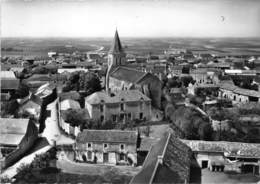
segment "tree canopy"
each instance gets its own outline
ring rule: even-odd
[[[73,90],[80,91],[84,91],[85,95],[86,96],[87,96],[97,91],[100,91],[101,89],[101,83],[99,78],[95,73],[91,72],[85,72],[82,71],[78,72],[73,72],[69,78],[68,82],[65,85],[63,89],[64,92],[67,92]]]
[[[213,130],[209,122],[208,118],[203,116],[198,112],[195,110],[191,108],[185,107],[180,107],[174,111],[170,117],[171,121],[174,126],[176,126],[181,130],[183,134],[182,137],[188,139],[193,139],[208,140],[212,140],[212,134]]]

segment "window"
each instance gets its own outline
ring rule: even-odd
[[[124,104],[122,103],[121,102],[120,107],[121,111],[124,111]]]
[[[121,121],[124,120],[124,114],[120,114],[120,119]]]
[[[125,145],[124,144],[120,144],[120,149],[122,152],[125,148]]]
[[[108,148],[108,144],[106,143],[103,144],[103,149],[107,149]]]
[[[46,117],[51,117],[51,111],[50,110],[46,110]]]
[[[119,159],[120,161],[125,160],[125,156],[124,153],[120,153],[119,155]]]
[[[104,121],[104,117],[105,116],[101,115],[100,120],[102,123]]]
[[[143,119],[143,114],[142,111],[139,115],[139,119]]]
[[[143,110],[144,108],[144,100],[141,96],[140,103],[140,109]]]
[[[87,143],[87,148],[92,148],[92,144],[91,143]]]
[[[128,113],[128,119],[131,119],[131,113]]]
[[[104,110],[104,105],[102,103],[100,106],[100,112],[103,112]]]
[[[117,115],[112,115],[112,120],[115,122],[117,118]]]

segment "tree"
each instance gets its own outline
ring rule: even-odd
[[[22,98],[23,98],[29,95],[29,87],[23,82],[22,81],[19,85],[18,89],[17,89],[12,97],[13,99]]]
[[[188,139],[194,139],[209,140],[213,139],[211,135],[213,131],[209,122],[208,118],[204,117],[198,112],[195,110],[191,108],[183,107],[179,107],[178,109],[174,111],[170,117],[171,121],[173,125],[172,127],[176,129],[175,125],[176,126],[180,129],[182,133],[182,137]]]
[[[9,117],[7,116],[13,115],[15,116],[19,107],[19,105],[17,101],[15,100],[9,100],[11,101],[3,102],[1,105],[1,117]]]
[[[84,96],[87,96],[97,91],[100,91],[101,89],[101,84],[100,80],[96,74],[92,72],[85,72],[81,71],[79,72],[75,72],[71,74],[68,81],[63,89],[64,93],[65,92],[72,90],[80,91],[84,91]]]

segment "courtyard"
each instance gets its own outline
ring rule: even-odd
[[[226,172],[212,172],[207,169],[203,169],[202,172],[202,184],[209,184],[207,183],[215,184],[220,183],[224,184],[224,183],[228,184],[247,183],[256,183],[260,181],[260,177],[257,177],[250,173],[251,174],[245,174]]]

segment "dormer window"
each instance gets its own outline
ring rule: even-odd
[[[120,151],[124,151],[125,149],[125,145],[124,144],[120,144]]]
[[[108,149],[108,145],[109,144],[105,143],[104,142],[103,147],[104,150]]]

